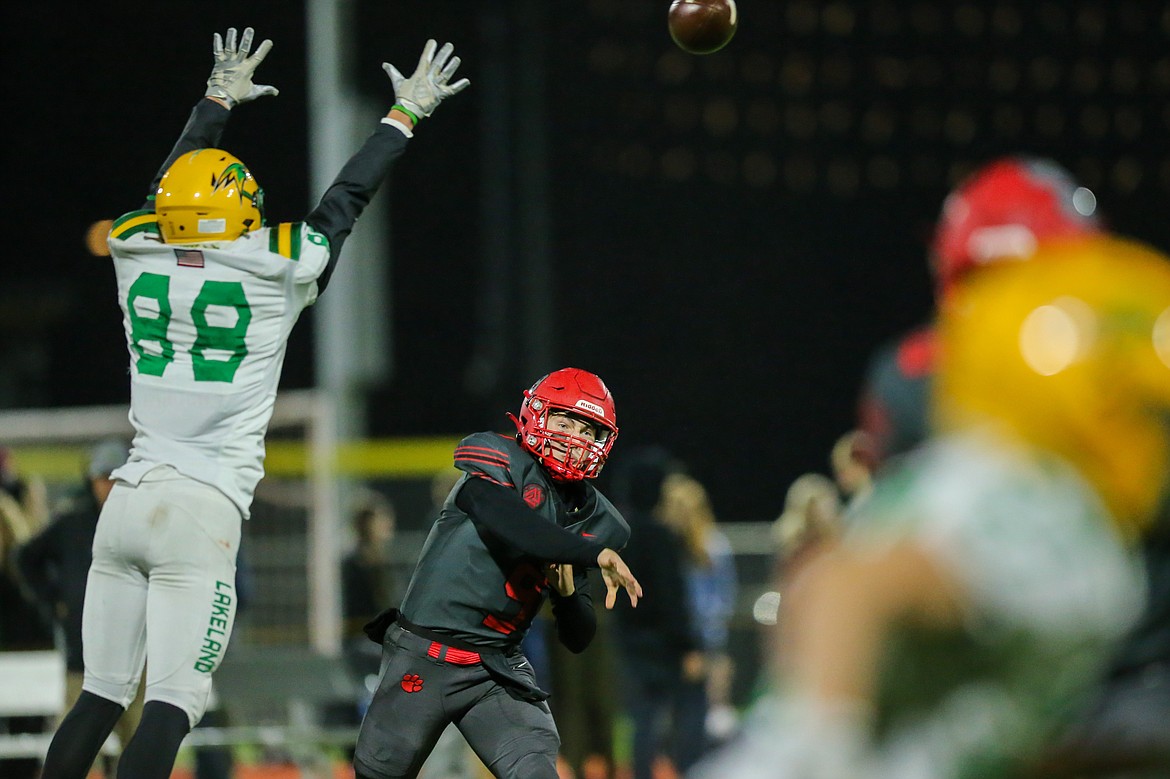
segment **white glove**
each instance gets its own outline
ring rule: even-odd
[[[226,44],[218,33],[214,33],[213,46],[214,65],[207,83],[206,97],[214,97],[226,101],[230,107],[268,95],[276,96],[279,92],[274,86],[253,84],[252,75],[272,47],[272,41],[267,39],[262,42],[255,53],[249,56],[254,34],[253,28],[247,26],[244,30],[237,49],[236,28],[228,28]]]
[[[392,81],[397,103],[418,117],[429,117],[442,100],[466,88],[470,82],[466,77],[452,84],[448,84],[461,62],[461,58],[451,56],[454,50],[452,43],[447,43],[435,54],[437,42],[432,39],[426,42],[416,70],[411,77],[405,78],[391,63],[383,63],[383,68]]]

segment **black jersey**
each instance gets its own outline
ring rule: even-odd
[[[579,592],[585,585],[584,567],[596,565],[597,555],[605,548],[620,550],[629,539],[629,526],[614,506],[587,481],[559,485],[513,437],[487,432],[470,435],[455,450],[455,466],[465,473],[449,495],[426,540],[400,610],[408,622],[470,646],[510,650],[520,642],[550,591],[544,567],[548,563],[573,563]],[[501,510],[499,503],[471,503],[460,495],[490,488],[508,490],[513,503]],[[465,510],[472,505],[485,505],[484,509]]]

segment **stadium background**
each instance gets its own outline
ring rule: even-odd
[[[946,187],[972,166],[998,153],[1023,151],[1054,156],[1094,189],[1113,226],[1164,247],[1170,244],[1164,209],[1170,169],[1166,140],[1170,118],[1170,10],[1151,0],[992,0],[954,3],[741,0],[742,27],[731,47],[697,59],[675,51],[664,29],[666,0],[354,2],[353,77],[374,102],[370,122],[391,98],[380,61],[411,67],[426,36],[455,41],[475,87],[424,125],[381,202],[392,221],[392,373],[367,391],[371,435],[454,435],[487,427],[503,428],[521,389],[544,369],[572,363],[602,374],[617,397],[623,448],[658,441],[676,450],[709,485],[724,519],[763,520],[777,515],[785,486],[801,471],[825,469],[827,448],[852,424],[858,379],[874,346],[926,316],[931,301],[923,247]],[[3,181],[10,240],[0,293],[0,408],[121,403],[126,395],[124,350],[109,268],[86,253],[81,239],[89,223],[133,208],[203,87],[211,31],[249,24],[277,43],[260,80],[280,86],[282,95],[241,109],[223,142],[251,166],[268,193],[269,217],[296,219],[307,209],[305,16],[296,2],[61,3],[4,4],[2,28],[9,114]],[[312,385],[312,326],[305,321],[290,345],[284,386]],[[545,295],[516,262],[534,242],[547,248]],[[533,215],[515,184],[543,155],[538,194],[545,208]],[[534,85],[541,94],[522,108],[487,102]],[[483,89],[492,78],[518,86],[510,93]]]
[[[425,3],[358,0],[347,5],[352,21],[349,74],[375,122],[392,96],[379,64],[387,59],[409,73],[427,36],[455,42],[473,87],[425,123],[375,206],[388,212],[392,260],[387,270],[385,372],[361,390],[370,438],[443,441],[442,456],[424,445],[426,468],[406,468],[386,449],[363,449],[348,462],[390,462],[361,476],[394,497],[404,532],[396,555],[409,565],[426,525],[430,467],[447,457],[450,440],[479,429],[505,429],[523,388],[547,369],[573,364],[600,373],[615,393],[622,432],[613,461],[638,444],[663,443],[680,455],[710,490],[721,521],[760,524],[778,515],[788,483],[803,471],[827,471],[831,443],[854,424],[858,384],[873,348],[928,316],[932,303],[925,247],[943,196],[964,173],[992,156],[1020,152],[1053,156],[1093,190],[1115,229],[1170,248],[1165,208],[1170,180],[1170,3],[1147,0],[991,0],[941,3],[912,0],[739,0],[742,28],[725,51],[698,59],[675,50],[665,30],[666,0],[429,0]],[[8,241],[0,291],[0,410],[125,404],[126,360],[112,272],[83,245],[88,225],[135,208],[204,85],[212,32],[250,24],[277,44],[259,74],[282,94],[241,108],[223,139],[265,186],[270,219],[298,219],[310,206],[306,18],[299,2],[7,3],[0,12],[0,55],[8,77],[2,183]],[[237,646],[305,639],[307,527],[303,456],[277,447],[249,532],[260,592]],[[746,594],[737,633],[743,667],[750,667],[755,631],[749,607],[771,568],[764,534],[732,532]],[[314,310],[309,309],[290,341],[282,386],[303,390],[315,384]],[[738,700],[749,695],[751,672],[738,679]]]

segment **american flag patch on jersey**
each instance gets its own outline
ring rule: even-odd
[[[204,268],[204,258],[202,250],[180,249],[176,248],[174,250],[178,265],[182,266],[200,268]]]

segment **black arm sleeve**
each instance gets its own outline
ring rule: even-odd
[[[221,136],[229,118],[231,111],[213,100],[203,98],[196,104],[178,140],[153,180],[142,210],[153,210],[156,191],[163,176],[178,157],[194,149],[218,147]]]
[[[552,609],[559,642],[575,654],[583,651],[591,642],[596,632],[597,622],[591,596],[588,590],[588,578],[574,571],[576,590],[571,596],[560,596],[554,590],[551,594]]]
[[[317,282],[319,292],[324,290],[334,270],[344,242],[352,230],[355,223],[387,176],[394,162],[405,150],[408,138],[394,126],[381,123],[341,170],[316,207],[303,220],[329,239],[330,255],[327,266]]]
[[[456,497],[456,506],[469,515],[476,527],[497,537],[520,552],[546,561],[571,564],[582,569],[596,566],[597,557],[605,547],[599,543],[575,534],[548,521],[527,506],[519,494],[509,487],[493,483],[483,478],[471,478],[464,483]]]

